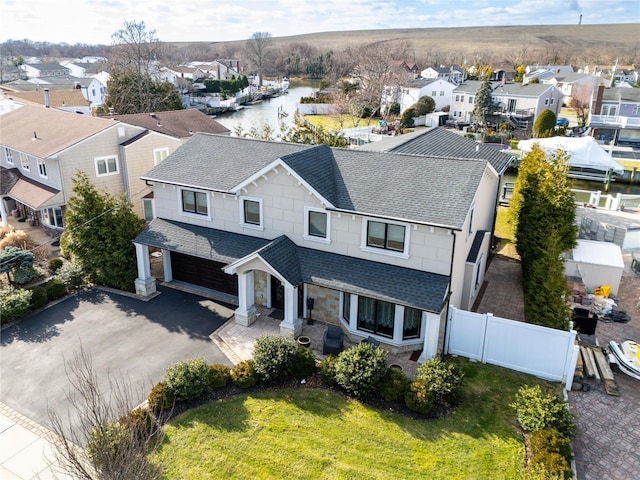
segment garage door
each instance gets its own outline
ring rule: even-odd
[[[222,269],[226,264],[183,254],[175,252],[171,252],[171,262],[173,279],[197,285],[236,296],[238,295],[237,276],[224,273]]]

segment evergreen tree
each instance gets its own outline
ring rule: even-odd
[[[556,125],[557,119],[556,114],[549,109],[545,109],[537,117],[534,122],[532,131],[534,138],[547,138],[553,136],[554,129]]]
[[[475,98],[475,103],[473,113],[473,119],[474,123],[481,126],[485,124],[491,117],[495,107],[492,97],[493,90],[489,76],[485,76],[480,87],[477,92]]]
[[[568,292],[564,272],[562,255],[576,245],[575,206],[568,179],[568,156],[560,150],[549,159],[539,145],[535,144],[533,148],[522,160],[511,201],[510,212],[514,226],[517,251],[521,258],[525,298],[525,311],[528,321],[555,328],[564,328],[568,319],[568,308],[565,301]]]
[[[132,240],[141,232],[145,222],[133,213],[130,203],[122,197],[115,197],[105,192],[99,192],[91,183],[85,173],[79,172],[73,180],[73,194],[67,203],[65,214],[65,230],[61,239],[61,247],[65,255],[69,255],[82,266],[93,282],[124,290],[133,291],[137,271],[135,250]]]

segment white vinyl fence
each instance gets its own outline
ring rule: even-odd
[[[567,390],[571,389],[579,348],[575,342],[576,332],[559,330],[496,317],[491,314],[480,314],[451,307],[448,331],[445,347],[445,353],[462,356],[482,362],[496,365],[533,375],[547,380],[564,382]]]

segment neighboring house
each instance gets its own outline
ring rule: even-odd
[[[562,106],[562,93],[556,86],[541,84],[526,84],[499,82],[494,82],[492,97],[496,105],[496,109],[494,113],[500,121],[508,121],[518,128],[530,128],[538,115],[545,109],[549,109],[558,115]],[[450,119],[459,122],[472,123],[476,94],[482,83],[481,81],[471,81],[467,80],[453,91],[450,110]]]
[[[456,85],[441,79],[436,79],[428,80],[419,78],[407,82],[402,85],[395,87],[386,87],[382,102],[383,106],[393,102],[400,104],[400,109],[401,113],[416,103],[423,96],[430,96],[435,102],[435,111],[439,111],[450,104],[451,94],[456,87]]]
[[[81,92],[77,89],[69,90],[50,90],[47,88],[40,89],[33,91],[9,91],[5,90],[0,87],[0,91],[2,98],[9,99],[34,105],[38,105],[81,114],[91,115],[90,103],[86,100]]]
[[[616,143],[628,143],[638,146],[640,142],[640,88],[605,88],[601,85],[594,93],[589,119],[589,125],[593,135],[596,139],[610,141]]]
[[[541,65],[538,64],[534,65],[527,65],[525,68],[525,74],[529,74],[536,71],[552,71],[557,73],[562,72],[573,72],[574,70],[573,66],[569,65]]]
[[[65,76],[70,74],[69,69],[61,65],[57,64],[30,64],[26,63],[21,66],[21,70],[26,74],[28,79],[35,78],[49,77],[60,76]]]
[[[398,70],[405,71],[415,76],[419,75],[419,68],[415,62],[409,62],[402,60],[395,60],[390,62],[391,67]]]
[[[125,185],[127,196],[131,200],[134,211],[148,221],[154,219],[154,200],[152,188],[141,182],[140,178],[154,166],[158,164],[196,133],[200,132],[225,135],[230,135],[232,132],[211,117],[196,109],[181,110],[122,115],[114,115],[110,118],[126,124],[144,128],[143,132],[121,146],[126,153],[128,167],[126,172]],[[156,135],[148,135],[153,131]]]
[[[464,71],[458,67],[452,66],[441,66],[439,67],[430,67],[421,71],[420,76],[427,79],[439,79],[458,85],[464,81]]]
[[[228,80],[233,76],[237,76],[241,74],[241,70],[240,61],[236,59],[219,59],[212,62],[191,62],[186,65],[198,69],[200,73],[194,74],[194,78],[206,78],[222,80]]]
[[[567,105],[571,104],[572,97],[576,96],[578,99],[582,99],[584,102],[588,102],[597,86],[602,83],[602,79],[594,75],[588,74],[569,72],[562,72],[558,73],[550,72],[539,79],[540,83],[556,86],[564,95],[563,102]],[[528,83],[526,76],[522,83]]]
[[[45,77],[33,78],[26,81],[20,80],[0,85],[0,90],[8,91],[21,92],[42,90],[46,88],[51,91],[56,90],[78,90],[90,104],[91,109],[100,108],[103,104],[106,97],[106,85],[98,78],[93,77],[81,78],[68,75],[63,77]]]
[[[9,96],[5,96],[4,92],[0,98],[0,115],[13,111],[23,106],[27,103],[23,100],[18,101],[14,99]]]
[[[85,171],[95,186],[115,194],[123,194],[123,164],[119,144],[139,133],[142,129],[99,118],[65,112],[55,109],[25,105],[18,109],[0,116],[0,128],[2,135],[0,142],[0,168],[11,170],[20,179],[0,202],[0,212],[4,220],[8,211],[16,210],[18,215],[36,220],[48,228],[60,231],[63,227],[63,213],[65,204],[72,193],[72,180],[77,170]]]
[[[63,65],[69,69],[70,75],[79,78],[92,77],[96,75],[102,71],[102,64],[97,62],[70,62]]]
[[[256,318],[256,305],[282,310],[281,333],[292,337],[299,334],[313,298],[313,318],[340,326],[354,339],[372,336],[398,351],[421,351],[423,360],[441,352],[449,305],[468,308],[482,285],[491,242],[495,200],[500,176],[487,160],[428,157],[420,155],[372,152],[203,134],[197,134],[141,178],[153,185],[157,216],[135,240],[138,268],[135,291],[144,296],[155,292],[155,279],[150,275],[149,247],[161,249],[165,282],[185,282],[216,291],[225,301],[236,304],[235,321],[250,326]]]

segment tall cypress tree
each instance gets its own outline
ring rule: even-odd
[[[61,247],[64,254],[69,255],[81,265],[91,280],[95,283],[133,292],[137,272],[135,248],[132,241],[140,232],[144,225],[144,221],[133,213],[130,203],[122,197],[115,197],[105,192],[98,191],[85,173],[79,172],[73,180],[73,194],[67,202],[65,213],[65,230],[61,239]]]

